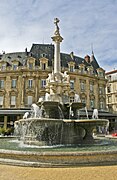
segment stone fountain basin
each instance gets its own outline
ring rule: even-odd
[[[80,143],[93,143],[93,130],[98,126],[105,126],[108,124],[108,120],[102,119],[87,119],[73,120],[67,119],[61,120],[63,119],[39,118],[31,118],[27,119],[22,119],[18,121],[15,122],[15,126],[17,126],[16,135],[20,137],[20,139],[24,141],[27,144],[34,144],[42,146],[49,145],[58,145],[62,144],[66,145],[70,144],[71,145],[77,145]]]
[[[85,125],[92,125],[97,126],[108,125],[106,124],[110,121],[106,119],[84,119],[76,120],[68,119],[64,119],[63,122],[69,123],[74,122],[79,123],[79,124],[84,126]]]
[[[105,127],[109,124],[109,120],[105,119],[81,119],[79,120],[62,120],[66,123],[73,123],[74,121],[74,124],[78,124],[78,126],[82,128],[83,130],[84,128],[84,132],[83,141],[90,143],[93,143],[93,131],[96,127],[101,126],[101,127]]]

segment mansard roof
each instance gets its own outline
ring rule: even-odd
[[[4,54],[0,55],[0,61],[4,61],[3,60],[11,64],[13,60],[17,60],[18,61],[22,64],[23,64],[23,62],[27,60],[28,57],[34,57],[36,60],[37,62],[40,58],[44,57],[48,59],[49,61],[49,66],[52,66],[52,63],[54,59],[54,45],[52,44],[32,44],[32,46],[29,52],[28,53],[26,48],[25,52],[17,52]],[[76,56],[72,54],[72,57],[71,54],[64,53],[60,53],[61,63],[62,66],[64,67],[68,67],[68,63],[73,61],[74,63],[75,61],[75,68],[78,69],[80,64],[84,64],[87,69],[88,66],[92,66],[94,70],[95,74],[96,72],[97,74],[96,69],[100,68],[100,67],[94,55],[95,54],[92,54],[90,63],[87,62],[84,58]]]
[[[91,59],[91,64],[93,67],[96,72],[96,69],[100,68],[100,67],[94,55],[95,54],[92,54]]]
[[[15,60],[19,61],[21,64],[26,57],[26,53],[24,52],[13,52],[15,53],[11,53],[3,54],[0,60],[1,61],[5,61],[9,63],[12,63],[13,60]]]

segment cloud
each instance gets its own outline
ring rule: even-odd
[[[60,0],[55,2],[55,0],[24,0],[26,1],[20,0],[21,1],[11,0],[5,0],[0,2],[0,22],[1,26],[0,31],[0,43],[1,41],[0,51],[1,53],[3,49],[7,52],[23,51],[27,46],[29,50],[33,42],[34,43],[43,43],[43,39],[45,43],[52,43],[51,37],[54,31],[54,26],[53,21],[54,17],[58,17],[60,20],[60,32],[64,39],[61,45],[61,51],[64,52],[69,53],[73,50],[76,55],[84,57],[87,54],[91,55],[91,44],[93,44],[94,52],[100,65],[105,69],[110,70],[117,67],[116,59],[117,59],[117,22],[117,0],[100,0],[96,1],[92,0],[73,0],[75,1],[67,0]]]

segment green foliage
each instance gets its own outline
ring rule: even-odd
[[[5,129],[4,127],[0,127],[0,134],[3,135],[9,135],[13,134],[14,130],[14,128],[9,128]]]

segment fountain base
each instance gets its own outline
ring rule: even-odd
[[[28,119],[22,119],[18,121],[15,122],[15,134],[26,144],[31,144],[40,146],[44,146],[60,145],[74,145],[86,143],[93,143],[93,130],[98,126],[106,126],[108,122],[108,120],[102,119],[93,119],[87,120],[89,119],[77,120],[71,120],[63,119],[65,120],[58,119],[54,119],[48,118],[50,119],[44,118],[30,118]]]

